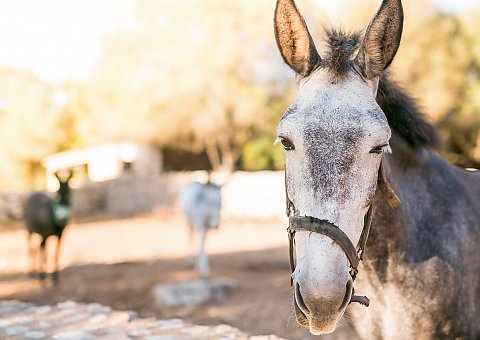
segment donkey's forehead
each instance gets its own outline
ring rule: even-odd
[[[326,122],[330,125],[345,126],[354,125],[358,128],[369,130],[380,128],[390,134],[390,131],[387,120],[381,109],[375,100],[373,93],[372,87],[355,74],[351,74],[342,81],[337,83],[332,83],[327,71],[320,69],[313,74],[308,78],[299,81],[296,98],[284,114],[278,128],[280,129],[291,122],[304,123],[316,123],[321,124]]]

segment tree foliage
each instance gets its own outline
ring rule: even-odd
[[[443,148],[439,151],[451,161],[462,166],[480,168],[480,38],[478,34],[480,27],[480,10],[460,14],[444,13],[435,8],[430,0],[421,0],[408,2],[404,1],[405,22],[401,45],[391,69],[394,78],[401,83],[418,102],[431,121],[439,126],[443,140]],[[345,9],[345,13],[355,13],[348,21],[355,27],[364,25],[375,12],[376,3],[362,1],[354,4],[354,8]]]
[[[99,128],[109,130],[102,134],[108,138],[128,138],[156,143],[161,146],[169,146],[173,143],[191,148],[206,149],[214,167],[235,168],[239,160],[242,145],[261,127],[272,114],[270,107],[272,102],[279,100],[278,88],[282,81],[270,66],[273,60],[278,60],[270,29],[263,18],[273,12],[273,3],[252,1],[232,2],[209,0],[200,2],[156,1],[143,0],[137,2],[130,27],[105,41],[102,57],[93,75],[90,87],[93,100],[93,115],[100,121]]]
[[[0,145],[0,153],[3,157],[0,169],[0,188],[19,188],[35,184],[31,180],[40,169],[40,161],[46,154],[56,151],[63,138],[62,130],[58,129],[60,117],[55,104],[52,99],[54,90],[36,78],[31,72],[12,70],[2,68],[0,72],[0,131],[3,141]]]
[[[190,154],[207,154],[213,168],[257,170],[283,168],[281,147],[272,145],[275,136],[275,125],[295,93],[293,75],[283,63],[276,49],[272,25],[272,18],[275,1],[225,1],[221,0],[175,1],[136,0],[124,26],[103,42],[99,59],[88,80],[82,84],[71,82],[48,84],[39,80],[29,71],[0,69],[0,132],[5,140],[0,147],[2,158],[0,187],[9,189],[33,185],[32,180],[40,169],[40,159],[50,153],[107,141],[126,140],[152,143],[169,150],[186,150]],[[405,2],[405,28],[400,50],[392,66],[393,76],[418,100],[430,119],[440,127],[445,144],[442,152],[452,161],[464,166],[480,167],[480,20],[480,11],[459,14],[441,13],[427,0]],[[377,2],[351,2],[341,14],[345,27],[365,27],[376,10]],[[320,37],[326,21],[316,1],[301,1],[301,8],[314,35]]]

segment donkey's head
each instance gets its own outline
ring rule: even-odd
[[[390,152],[389,141],[391,133],[386,117],[375,100],[379,78],[394,58],[400,42],[403,22],[403,12],[400,0],[384,0],[361,40],[359,34],[347,35],[334,30],[327,32],[329,50],[323,59],[318,53],[304,21],[293,0],[277,0],[274,22],[276,40],[284,60],[297,74],[297,95],[277,126],[278,138],[286,150],[286,175],[287,197],[291,206],[291,217],[309,216],[340,228],[353,245],[357,244],[361,236],[365,217],[374,197],[383,153]],[[299,231],[295,234],[296,250],[296,268],[292,275],[293,280],[297,320],[314,334],[328,333],[333,331],[351,299],[353,289],[350,262],[343,248],[326,234]]]
[[[57,192],[58,197],[57,195],[58,203],[59,203],[66,206],[70,205],[70,187],[69,183],[73,176],[73,172],[69,171],[67,176],[64,178],[57,172],[55,173],[55,177],[56,177],[59,183],[59,188]]]

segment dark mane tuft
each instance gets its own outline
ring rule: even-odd
[[[358,49],[360,42],[361,32],[357,31],[352,33],[346,33],[339,29],[331,28],[333,29],[325,29],[326,37],[327,49],[325,57],[322,61],[322,66],[326,68],[331,74],[334,81],[342,80],[347,74],[351,68],[351,60],[352,56]]]
[[[388,74],[385,74],[380,80],[376,100],[385,114],[392,130],[402,137],[412,148],[417,149],[421,147],[430,147],[434,148],[439,146],[440,142],[439,136],[437,131],[426,119],[412,98],[400,86],[389,80]]]

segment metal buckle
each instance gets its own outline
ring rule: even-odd
[[[292,215],[292,217],[295,213],[295,209],[292,203],[291,202],[289,208],[289,212],[288,216]]]
[[[350,273],[351,276],[353,281],[354,281],[358,272],[358,269],[351,266],[350,269],[349,273]]]
[[[360,260],[363,260],[364,251],[361,247],[359,250],[358,248],[357,255]]]

